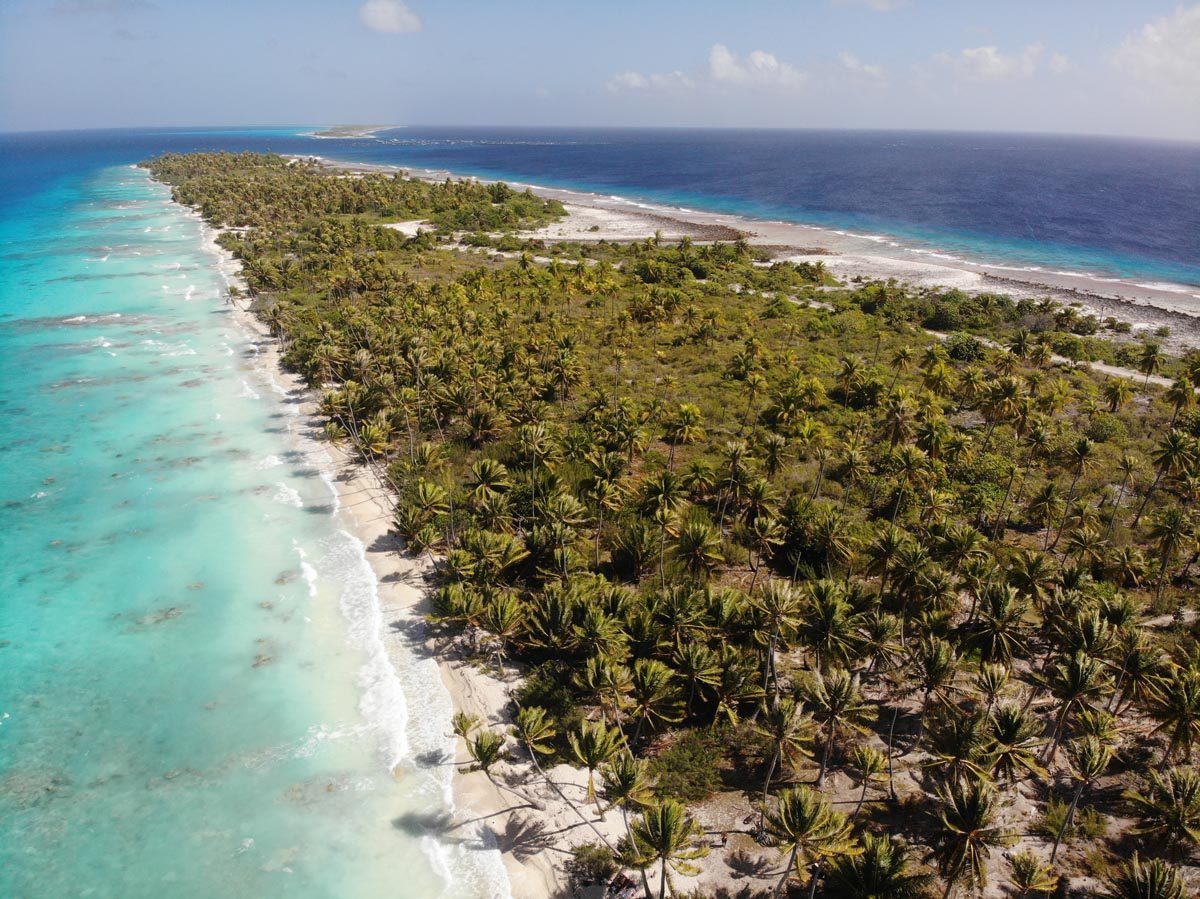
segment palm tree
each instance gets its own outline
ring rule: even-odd
[[[1038,761],[1037,752],[1042,743],[1041,734],[1043,729],[1039,721],[1026,710],[1014,705],[1006,704],[999,706],[991,716],[988,728],[988,743],[987,748],[993,776],[1010,784],[1020,777],[1029,776],[1046,777],[1048,773]]]
[[[1067,453],[1067,459],[1072,465],[1074,472],[1064,505],[1069,511],[1078,482],[1085,470],[1091,467],[1096,463],[1095,452],[1095,444],[1088,437],[1081,437],[1070,447]],[[1056,547],[1061,538],[1065,525],[1065,520],[1059,527],[1057,534],[1049,549]]]
[[[968,645],[978,650],[985,662],[999,662],[1006,665],[1017,655],[1023,655],[1028,647],[1023,621],[1028,611],[1028,603],[1024,601],[1013,586],[994,582],[985,585],[980,591],[978,607],[978,617],[967,627]]]
[[[1011,867],[1010,882],[1016,891],[1016,896],[1022,899],[1036,893],[1052,893],[1059,886],[1059,877],[1052,873],[1052,861],[1050,866],[1045,865],[1037,856],[1030,852],[1021,852],[1013,855],[1010,861]]]
[[[1160,597],[1166,582],[1167,569],[1184,543],[1192,532],[1194,526],[1188,514],[1180,506],[1172,505],[1158,511],[1148,536],[1155,544],[1157,553],[1161,560],[1158,573],[1155,595],[1156,600]]]
[[[640,810],[649,807],[652,803],[653,778],[649,775],[647,764],[642,760],[636,759],[630,754],[623,753],[617,755],[614,760],[603,767],[601,773],[605,785],[604,794],[611,807],[620,807],[627,838],[632,846],[634,840],[629,817],[630,809]],[[650,896],[651,892],[644,868],[640,869],[646,896]]]
[[[759,819],[759,829],[763,828],[771,781],[777,767],[782,760],[792,764],[797,757],[804,753],[803,744],[808,738],[812,720],[810,716],[804,713],[802,705],[793,699],[784,697],[771,706],[764,703],[753,729],[771,742],[772,753],[764,780],[762,803]]]
[[[1153,859],[1143,862],[1136,850],[1131,860],[1120,867],[1106,878],[1107,890],[1103,895],[1103,899],[1186,899],[1187,887],[1179,869],[1159,859]]]
[[[1164,765],[1173,757],[1181,756],[1184,764],[1190,764],[1193,748],[1200,740],[1200,670],[1191,667],[1185,668],[1176,666],[1166,678],[1156,678],[1152,691],[1148,693],[1150,715],[1159,723],[1153,733],[1165,732],[1168,740],[1162,759]]]
[[[689,403],[683,403],[679,408],[674,418],[667,423],[665,436],[670,448],[668,459],[668,470],[674,469],[674,465],[676,448],[680,445],[688,445],[704,439],[705,434],[702,411],[696,405]]]
[[[698,691],[703,688],[715,686],[720,681],[716,655],[707,645],[697,640],[690,640],[677,647],[673,660],[673,666],[684,681],[687,688],[687,697],[684,715],[689,718],[692,716],[695,698]]]
[[[587,802],[595,802],[598,816],[603,816],[603,811],[599,803],[595,786],[595,772],[603,765],[611,760],[622,747],[623,741],[617,728],[608,728],[601,722],[584,721],[580,726],[579,730],[568,732],[568,741],[574,757],[588,770],[586,794]]]
[[[800,643],[814,651],[816,669],[825,670],[830,663],[846,664],[853,651],[856,640],[857,617],[846,597],[846,591],[840,582],[824,579],[804,583],[804,603],[798,619],[797,638]]]
[[[832,860],[825,877],[822,895],[831,899],[924,899],[933,879],[932,875],[912,871],[912,862],[907,847],[891,837],[864,833],[862,837],[862,854],[841,856]]]
[[[1081,651],[1077,651],[1070,657],[1053,665],[1045,676],[1039,678],[1039,683],[1051,692],[1058,701],[1058,705],[1053,725],[1053,737],[1047,748],[1045,759],[1052,760],[1066,736],[1066,732],[1072,718],[1089,705],[1093,699],[1098,698],[1108,684],[1103,663]]]
[[[997,799],[993,787],[982,779],[954,780],[940,792],[937,841],[931,855],[936,861],[947,884],[942,899],[948,899],[959,882],[964,882],[973,888],[981,888],[987,885],[986,866],[993,849],[1008,845],[1011,835],[996,825]]]
[[[874,781],[884,782],[888,780],[887,770],[889,762],[883,752],[865,744],[858,744],[850,753],[847,759],[847,766],[852,777],[861,783],[861,791],[854,810],[850,817],[851,821],[857,819],[865,800],[869,788]]]
[[[1127,789],[1122,796],[1129,802],[1139,823],[1131,832],[1138,835],[1147,835],[1161,847],[1167,848],[1181,856],[1191,852],[1200,842],[1200,773],[1189,767],[1172,767],[1164,773],[1152,772],[1150,778],[1150,788],[1145,794]]]
[[[670,668],[658,660],[639,659],[634,664],[631,674],[629,695],[631,700],[630,711],[637,719],[633,740],[634,747],[638,745],[645,725],[654,728],[667,723],[674,723],[681,720],[678,690],[673,682],[674,676]]]
[[[1160,345],[1148,342],[1144,347],[1138,361],[1138,370],[1145,375],[1144,387],[1148,386],[1149,380],[1161,367],[1164,360]]]
[[[1133,388],[1125,378],[1119,377],[1112,377],[1107,380],[1102,390],[1105,401],[1109,404],[1109,411],[1114,413],[1126,405],[1133,398]]]
[[[767,831],[778,841],[778,849],[789,856],[783,874],[772,895],[779,896],[791,874],[801,866],[809,868],[810,896],[814,895],[820,866],[827,860],[860,852],[852,838],[850,825],[843,814],[833,810],[824,796],[804,785],[783,791],[780,795],[776,808],[766,816]]]
[[[1104,773],[1113,758],[1113,751],[1111,746],[1092,736],[1071,745],[1069,753],[1073,778],[1077,781],[1077,786],[1061,826],[1056,834],[1050,858],[1050,865],[1054,864],[1061,841],[1069,829],[1079,802],[1085,790]]]
[[[556,734],[556,730],[545,709],[537,706],[522,706],[517,712],[513,733],[524,745],[532,757],[539,755],[552,755],[555,750],[550,742]]]
[[[849,731],[862,733],[866,731],[866,724],[877,716],[877,709],[862,697],[859,675],[842,668],[833,668],[826,672],[815,671],[803,684],[801,690],[813,710],[814,718],[821,723],[823,734],[821,762],[816,781],[818,789],[823,785],[835,740],[839,733]]]
[[[1180,429],[1172,429],[1160,441],[1151,455],[1151,459],[1155,466],[1156,475],[1154,480],[1146,492],[1130,528],[1136,529],[1147,505],[1164,476],[1180,474],[1196,464],[1197,456],[1196,440]]]
[[[705,515],[697,511],[685,516],[678,529],[672,549],[672,555],[691,578],[698,582],[705,582],[709,576],[724,560],[721,551],[720,534]]]
[[[643,869],[657,862],[660,867],[659,899],[665,899],[667,886],[667,868],[685,875],[694,875],[699,870],[692,862],[707,855],[709,851],[708,847],[698,842],[703,832],[678,801],[668,799],[660,804],[647,808],[631,825],[631,849],[635,864]]]
[[[751,608],[759,624],[758,634],[766,634],[766,650],[763,662],[762,690],[774,701],[778,680],[776,676],[776,654],[781,644],[787,640],[799,621],[800,603],[795,593],[787,582],[780,580],[771,580],[764,585],[758,596],[751,600]]]

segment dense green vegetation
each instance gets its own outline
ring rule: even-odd
[[[1053,363],[1080,317],[1053,304],[902,289],[887,283],[836,289],[820,266],[771,262],[745,243],[553,246],[482,234],[551,220],[560,208],[498,186],[422,183],[388,175],[351,177],[269,156],[189,155],[151,161],[151,172],[227,232],[220,241],[241,259],[257,311],[285,345],[285,361],[322,392],[327,435],[382,472],[396,490],[395,526],[412,551],[437,558],[436,627],[468,637],[486,663],[521,668],[514,737],[459,721],[480,771],[510,750],[588,768],[596,807],[619,806],[630,822],[620,861],[645,870],[656,896],[672,870],[687,873],[704,852],[686,808],[717,792],[742,796],[750,835],[777,849],[797,887],[834,897],[897,897],[976,890],[998,877],[1026,897],[1089,874],[1113,897],[1195,895],[1200,847],[1200,649],[1196,611],[1200,427],[1191,377],[1200,381],[1200,355],[1170,360],[1150,343],[1126,359],[1144,372],[1178,375],[1170,389]],[[440,232],[406,238],[378,221],[427,218]],[[582,854],[574,871],[613,873],[598,843]],[[1109,359],[1129,351],[1089,336]]]

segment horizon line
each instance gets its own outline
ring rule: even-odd
[[[671,125],[489,124],[413,123],[372,126],[366,125],[283,122],[255,122],[251,123],[209,123],[93,126],[73,128],[36,128],[0,129],[0,136],[130,131],[199,129],[251,130],[258,128],[306,128],[373,127],[379,132],[409,128],[463,128],[529,130],[636,131],[817,132],[889,133],[896,134],[944,134],[994,136],[999,135],[1031,137],[1094,138],[1121,140],[1189,144],[1200,144],[1200,137],[1175,137],[1121,133],[1036,131],[1019,129],[984,130],[971,128],[884,127],[870,126],[710,125]]]

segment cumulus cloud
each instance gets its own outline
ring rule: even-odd
[[[1037,73],[1044,63],[1053,74],[1062,74],[1071,68],[1070,59],[1059,53],[1051,53],[1047,61],[1045,46],[1037,43],[1027,45],[1021,52],[1007,54],[992,45],[964,49],[955,54],[943,53],[935,57],[938,62],[954,68],[963,76],[974,80],[987,81],[1000,81],[1030,78]]]
[[[1141,81],[1174,89],[1187,90],[1200,89],[1200,4],[1188,8],[1180,7],[1172,14],[1161,17],[1147,24],[1126,39],[1116,53],[1116,63]]]
[[[838,60],[843,69],[851,73],[874,79],[881,79],[885,75],[881,66],[867,64],[853,54],[844,51],[838,54]]]
[[[415,32],[421,30],[422,24],[420,18],[400,0],[367,0],[359,8],[359,17],[366,26],[375,31],[386,33],[396,33]]]
[[[636,71],[629,71],[616,75],[607,82],[607,88],[614,92],[650,90],[671,90],[690,89],[696,86],[694,80],[678,69],[667,73],[654,73],[646,75]]]
[[[807,76],[789,64],[778,60],[773,54],[760,50],[754,51],[744,58],[739,58],[722,44],[716,44],[711,47],[709,55],[709,77],[716,83],[768,87],[781,87],[794,88],[802,85]]]

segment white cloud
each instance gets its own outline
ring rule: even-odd
[[[759,50],[752,52],[742,60],[721,44],[714,44],[709,52],[709,75],[714,82],[741,85],[796,88],[803,84],[807,76],[787,63],[781,62],[771,53]]]
[[[875,65],[869,65],[853,54],[844,51],[838,54],[838,61],[844,69],[852,73],[875,79],[881,79],[885,75],[882,67]]]
[[[905,4],[906,0],[833,0],[833,6],[862,6],[877,12],[888,12],[899,8]]]
[[[1036,43],[1028,45],[1019,53],[1005,54],[992,45],[964,49],[955,54],[943,53],[934,58],[937,62],[954,68],[963,76],[974,80],[989,81],[999,81],[1031,78],[1039,71],[1046,56],[1045,46]],[[1059,53],[1051,53],[1047,66],[1052,73],[1061,74],[1069,70],[1071,63],[1067,57]]]
[[[367,0],[358,9],[360,18],[367,27],[377,32],[392,33],[415,32],[421,30],[422,24],[420,18],[400,0]]]
[[[1116,63],[1139,79],[1152,84],[1188,91],[1200,89],[1200,4],[1189,8],[1180,7],[1172,14],[1154,20],[1126,39],[1116,53]]]
[[[628,71],[615,76],[607,82],[607,88],[611,91],[615,92],[649,90],[650,89],[663,91],[676,90],[687,90],[695,87],[694,80],[678,69],[667,73],[654,73],[646,75],[636,71]]]

